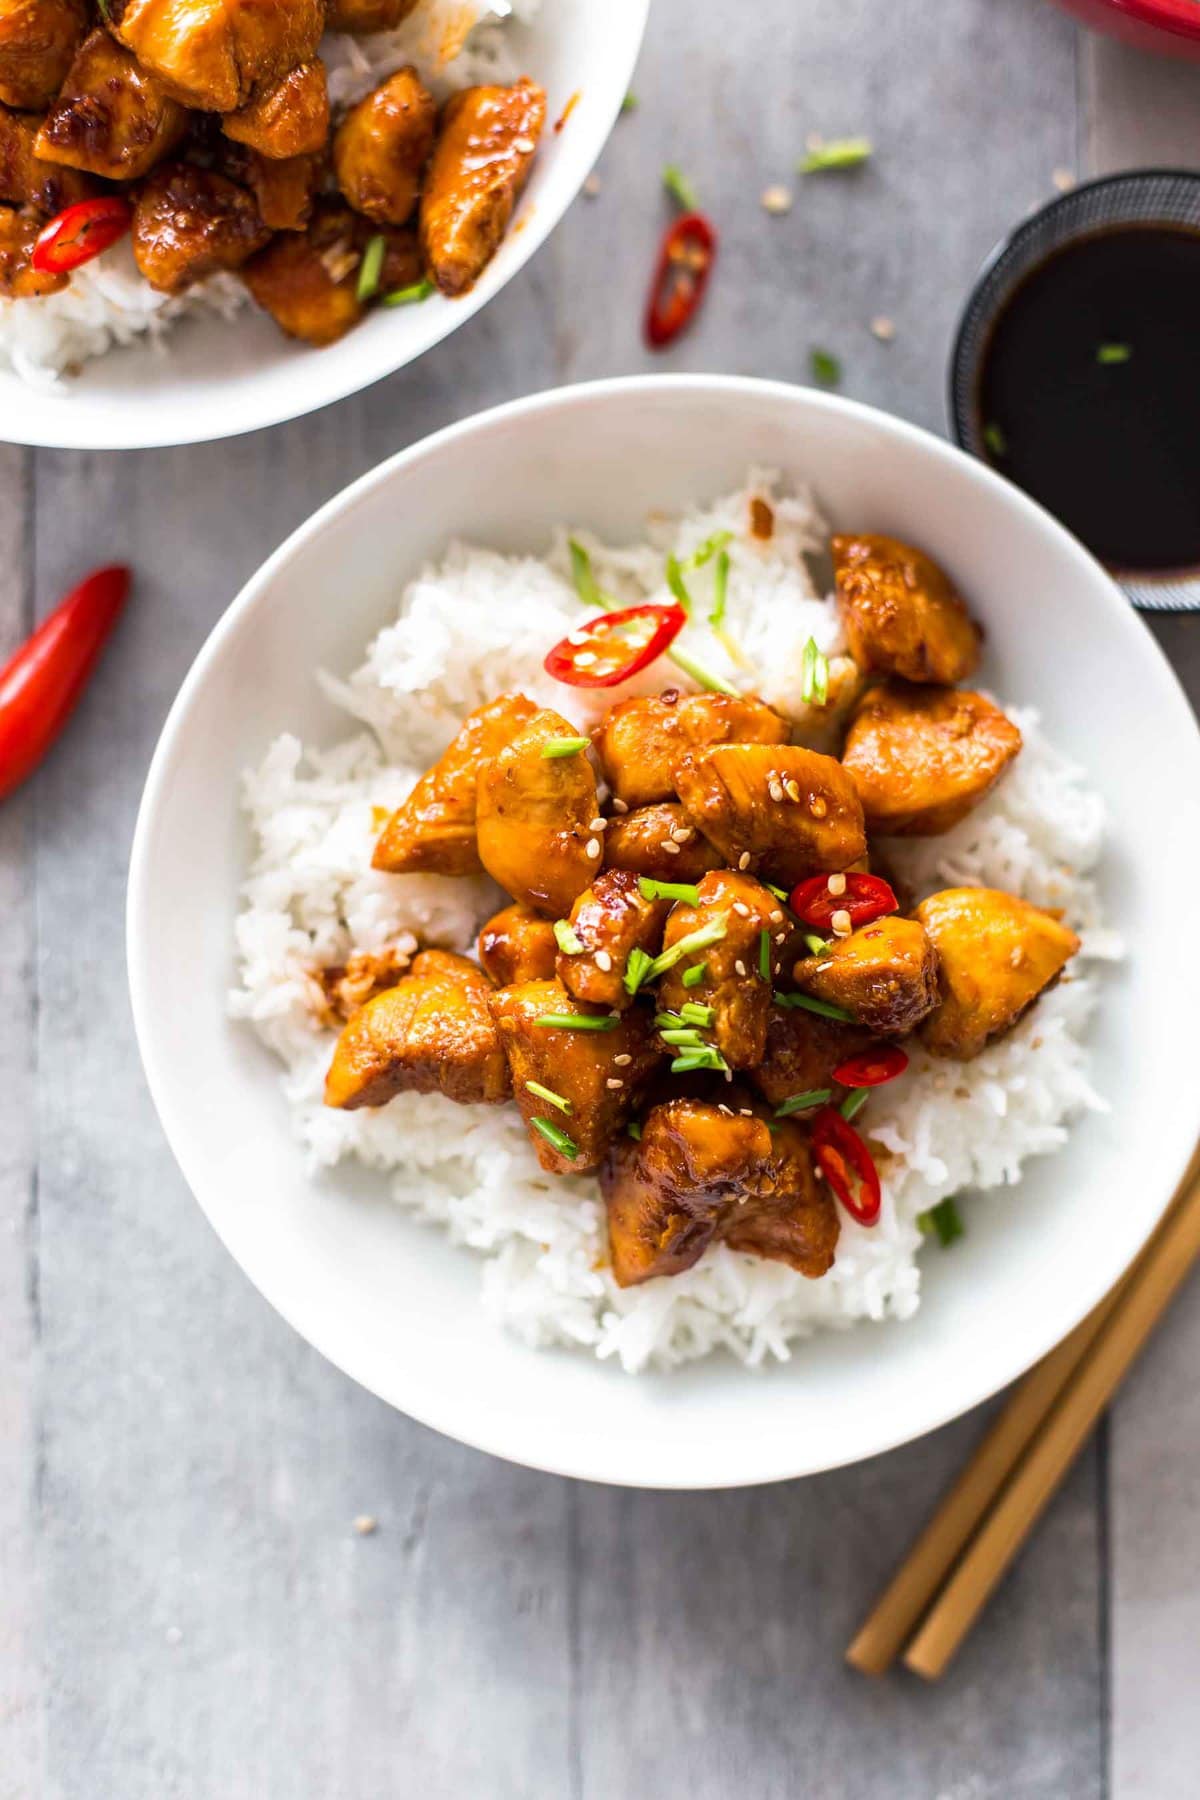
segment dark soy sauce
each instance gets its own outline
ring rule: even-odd
[[[1200,234],[1159,226],[1109,229],[1060,249],[1022,279],[998,315],[985,350],[979,380],[980,423],[991,462],[1050,510],[1112,568],[1129,571],[1183,570],[1200,565]]]

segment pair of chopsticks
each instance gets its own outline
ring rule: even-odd
[[[1034,1368],[1017,1387],[848,1648],[847,1662],[865,1674],[882,1675],[901,1653],[906,1667],[930,1681],[941,1676],[1075,1459],[1097,1420],[1200,1253],[1200,1153],[1198,1149],[1171,1205],[1146,1247],[1119,1283],[1080,1325]]]

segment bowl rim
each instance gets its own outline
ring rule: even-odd
[[[440,308],[423,347],[395,361],[387,353],[384,339],[371,356],[364,353],[337,381],[318,382],[319,363],[310,362],[314,378],[307,383],[300,379],[285,384],[286,398],[240,415],[232,422],[199,427],[173,424],[174,414],[164,405],[154,409],[155,426],[133,435],[115,428],[123,413],[119,394],[106,401],[103,424],[86,432],[29,425],[17,416],[0,426],[0,442],[45,449],[132,452],[221,442],[292,422],[321,411],[415,365],[499,296],[545,243],[579,199],[583,185],[607,145],[619,117],[644,42],[651,0],[621,0],[619,16],[612,23],[628,35],[622,73],[605,102],[594,115],[585,141],[577,123],[578,174],[561,206],[540,205],[516,214],[506,240],[505,264],[497,279],[489,281],[486,268],[473,289]],[[98,361],[124,353],[154,356],[154,338],[148,336],[128,345],[111,345]],[[236,329],[242,314],[228,323],[201,317],[194,322],[203,327]],[[71,418],[70,392],[55,397],[63,420]],[[297,346],[309,358],[320,357],[320,350]],[[5,369],[6,376],[23,387],[14,370]]]
[[[1169,1185],[1100,1274],[1077,1286],[1062,1316],[1031,1331],[1000,1371],[992,1370],[978,1390],[915,1410],[903,1421],[882,1420],[873,1446],[798,1466],[796,1450],[782,1449],[732,1480],[646,1479],[613,1471],[599,1454],[565,1460],[516,1451],[488,1421],[477,1421],[469,1432],[447,1423],[436,1399],[427,1399],[419,1381],[408,1380],[403,1397],[383,1390],[367,1357],[350,1353],[322,1318],[310,1319],[304,1306],[280,1297],[262,1268],[251,1269],[232,1248],[217,1210],[212,1210],[177,1143],[164,1093],[165,1080],[152,1055],[153,973],[141,951],[153,877],[150,852],[155,820],[168,795],[172,764],[193,700],[243,619],[336,516],[353,511],[365,496],[395,480],[406,468],[479,431],[512,425],[531,415],[561,411],[594,400],[632,400],[674,390],[716,400],[751,395],[789,405],[800,394],[812,408],[845,416],[950,462],[963,458],[973,475],[1040,530],[1056,535],[1099,593],[1103,589],[1110,622],[1156,664],[1191,726],[1192,791],[1200,792],[1200,726],[1170,662],[1101,565],[1048,511],[992,469],[944,438],[865,403],[783,381],[737,376],[680,373],[621,376],[540,391],[456,421],[386,459],[324,503],[265,560],[218,618],[198,652],[167,714],[149,768],[135,824],[127,881],[126,953],[132,1015],[147,1085],[165,1137],[192,1195],[245,1277],[292,1328],[340,1371],[405,1416],[484,1452],[541,1472],[618,1486],[697,1491],[712,1487],[753,1486],[799,1478],[871,1458],[923,1437],[991,1398],[1030,1369],[1078,1325],[1129,1267],[1156,1227],[1186,1170],[1200,1135],[1200,1091],[1189,1105],[1169,1107],[1159,1124],[1164,1166],[1172,1171]]]

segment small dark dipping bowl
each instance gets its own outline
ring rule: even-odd
[[[1200,174],[1154,169],[1111,176],[1081,185],[1029,217],[990,256],[966,305],[951,357],[949,406],[958,444],[995,467],[1049,509],[1105,563],[1138,607],[1155,610],[1200,610]]]

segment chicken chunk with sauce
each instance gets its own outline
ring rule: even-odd
[[[922,1027],[922,1042],[935,1055],[971,1060],[1014,1025],[1039,996],[1059,975],[1080,947],[1079,937],[1056,917],[1008,893],[984,888],[957,888],[935,893],[917,907],[916,916],[938,950],[938,1003]]]
[[[839,611],[852,655],[864,671],[897,676],[910,681],[950,685],[969,678],[978,663],[980,635],[962,600],[941,568],[923,552],[887,535],[835,535],[831,542]]]
[[[247,146],[228,142],[221,157],[221,171],[250,191],[263,224],[273,231],[303,231],[309,223],[325,166],[324,155],[298,155],[287,158],[270,158]]]
[[[36,141],[36,154],[45,161],[59,163],[117,181],[129,181],[142,177],[180,142],[188,126],[184,108],[168,95],[161,82],[103,29],[94,30],[81,44],[58,95],[46,114]]]
[[[10,112],[0,107],[0,201],[16,206],[28,206],[47,220],[68,206],[99,193],[99,184],[87,174],[60,164],[44,161],[35,152],[40,121],[36,116]]]
[[[339,125],[333,141],[333,166],[342,195],[355,210],[378,223],[398,225],[406,223],[417,205],[423,172],[433,146],[437,120],[437,105],[411,65],[397,71],[353,107]]]
[[[643,808],[678,797],[674,772],[686,752],[723,743],[782,745],[789,739],[789,725],[779,714],[752,696],[736,697],[713,694],[683,695],[669,688],[660,695],[633,697],[612,708],[593,735],[603,774],[615,797],[629,808]]]
[[[747,1071],[750,1080],[773,1108],[797,1096],[830,1088],[834,1070],[849,1058],[860,1053],[873,1041],[874,1033],[862,1026],[832,1020],[798,1007],[771,1006],[764,1054],[759,1063]]]
[[[785,887],[821,870],[842,871],[857,863],[867,849],[862,809],[853,782],[836,759],[798,746],[728,743],[684,754],[675,771],[676,784],[688,817],[733,865],[759,870]]]
[[[510,87],[478,86],[459,91],[446,103],[420,206],[420,233],[425,260],[436,286],[450,298],[464,293],[472,287],[496,251],[510,223],[517,199],[525,184],[546,118],[545,91],[524,77]]]
[[[319,57],[290,69],[278,84],[254,96],[245,106],[223,117],[222,130],[230,140],[243,144],[272,160],[282,160],[324,152],[329,134],[330,110],[325,67]]]
[[[676,1275],[693,1266],[712,1242],[722,1240],[735,1249],[782,1261],[812,1279],[826,1274],[833,1262],[840,1228],[834,1201],[815,1178],[804,1132],[791,1121],[778,1121],[774,1132],[760,1116],[747,1117],[730,1106],[682,1098],[656,1106],[645,1119],[640,1140],[616,1139],[602,1170],[599,1184],[606,1204],[612,1271],[619,1286],[629,1287],[655,1277]]]
[[[862,926],[845,937],[831,939],[823,952],[808,956],[795,964],[794,977],[799,988],[821,1000],[845,1010],[855,1022],[882,1036],[897,1037],[913,1031],[938,1003],[938,953],[919,921],[892,914]]]
[[[708,926],[723,925],[722,937],[685,955],[661,976],[656,992],[660,1012],[678,1013],[688,1001],[713,1009],[713,1023],[699,1032],[703,1042],[711,1041],[731,1068],[748,1069],[761,1061],[765,1046],[775,967],[784,954],[789,928],[780,902],[753,877],[728,870],[706,874],[697,887],[699,904],[677,903],[668,917],[663,942],[664,953]],[[759,973],[763,931],[768,932],[769,972],[766,980]],[[704,970],[699,982],[685,987],[684,975],[699,965]]]
[[[595,776],[587,754],[544,755],[555,740],[575,735],[567,721],[550,709],[538,712],[505,746],[482,762],[477,785],[476,832],[479,859],[487,873],[514,898],[554,917],[564,916],[601,867],[602,847]]]
[[[325,1104],[343,1110],[381,1106],[401,1092],[438,1093],[459,1103],[500,1103],[511,1095],[508,1065],[487,1003],[492,991],[486,976],[467,959],[444,951],[423,951],[413,960],[411,973],[361,1007],[340,1035],[326,1080]]]
[[[480,963],[491,980],[500,987],[552,979],[555,973],[558,946],[552,922],[526,907],[515,903],[500,911],[485,923],[478,936],[478,952]]]
[[[631,952],[636,948],[653,957],[661,947],[665,922],[672,905],[671,899],[649,898],[642,894],[637,874],[623,868],[603,870],[573,904],[568,924],[580,949],[560,949],[556,972],[566,988],[578,1000],[619,1010],[632,1003],[624,982]]]
[[[235,270],[266,243],[270,235],[249,192],[218,173],[180,162],[160,166],[141,188],[134,209],[132,229],[133,254],[139,270],[155,290],[173,295],[216,272]]]
[[[84,0],[0,0],[0,103],[18,110],[34,111],[46,107],[56,96],[89,25],[89,8]]]
[[[557,979],[520,984],[492,992],[490,1005],[511,1070],[513,1091],[541,1166],[551,1173],[585,1173],[598,1167],[615,1135],[622,1131],[660,1059],[649,1011],[638,1007],[619,1016],[590,1010],[575,1000]],[[616,1021],[606,1029],[568,1028],[538,1023],[549,1015],[590,1017]],[[567,1134],[575,1147],[574,1156],[556,1148],[530,1123],[536,1118]],[[529,1088],[531,1081],[551,1091],[566,1107],[544,1099]]]
[[[610,817],[604,841],[606,866],[625,868],[654,879],[695,883],[706,873],[723,865],[721,855],[689,820],[682,806],[677,803],[662,802]]]
[[[941,834],[960,822],[987,794],[1022,747],[1021,732],[998,706],[979,693],[891,681],[869,691],[854,714],[841,759],[859,794],[869,830],[886,834],[925,836]]]
[[[330,31],[361,35],[392,29],[413,11],[419,0],[328,0],[327,25]]]
[[[448,875],[469,875],[483,872],[476,844],[476,797],[479,773],[485,762],[512,741],[538,713],[536,705],[522,694],[503,694],[470,714],[438,762],[421,777],[404,803],[391,815],[376,845],[371,866],[393,873],[432,872]]]
[[[366,309],[356,290],[364,249],[378,230],[350,210],[335,203],[318,202],[305,231],[280,233],[241,268],[241,277],[256,303],[269,313],[285,334],[318,347],[334,342],[361,321]],[[414,233],[387,227],[380,286],[383,293],[412,285],[420,276],[420,258]]]
[[[288,0],[266,5],[262,0],[108,0],[113,31],[148,70],[159,76],[178,100],[200,110],[231,113],[246,105],[255,94],[275,87],[293,68],[314,58],[325,24],[324,0]]]
[[[61,290],[67,285],[67,276],[33,270],[31,259],[34,247],[45,223],[43,216],[36,211],[0,205],[0,297],[13,299],[43,297]]]

